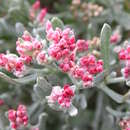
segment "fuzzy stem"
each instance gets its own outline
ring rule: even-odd
[[[109,78],[106,80],[107,84],[111,84],[123,82],[125,81],[125,78],[123,77],[118,77],[116,78]]]
[[[93,130],[98,130],[99,128],[100,117],[101,115],[103,103],[103,93],[101,92],[99,92],[97,100],[96,107],[95,118],[93,124]]]
[[[108,106],[107,105],[106,109],[110,114],[114,116],[120,118],[118,117],[130,116],[130,112],[123,112],[114,110]]]

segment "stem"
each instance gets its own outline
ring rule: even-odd
[[[114,110],[111,108],[107,106],[106,109],[109,113],[116,117],[119,117],[130,116],[130,112],[122,112]]]
[[[107,86],[106,86],[104,82],[102,83],[97,87],[100,89],[104,92],[112,99],[116,102],[118,103],[122,103],[126,102],[126,103],[130,104],[130,100],[126,99],[124,95],[119,94],[114,91]]]
[[[125,78],[123,77],[118,77],[116,78],[109,78],[106,80],[107,84],[111,84],[123,82],[125,81]]]
[[[10,77],[5,74],[1,72],[0,73],[0,77],[4,79],[10,83],[12,84],[19,85],[19,83]]]
[[[103,93],[101,92],[99,92],[97,100],[96,107],[95,118],[93,122],[93,130],[98,130],[99,128],[100,117],[101,115],[103,102]]]
[[[0,128],[4,128],[3,122],[1,118],[1,117],[4,115],[0,114]]]
[[[26,76],[22,78],[14,79],[12,79],[20,84],[27,84],[31,82],[36,80],[37,76],[36,74],[31,74],[33,75]]]
[[[98,87],[100,89],[104,92],[111,98],[118,103],[123,103],[123,96],[117,93],[105,85],[105,83],[101,83]]]

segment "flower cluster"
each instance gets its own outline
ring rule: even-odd
[[[83,82],[84,86],[88,86],[86,87],[92,86],[93,80],[94,75],[103,71],[103,61],[101,60],[96,61],[96,58],[92,55],[87,55],[89,56],[84,56],[79,59],[79,65],[76,66],[72,72],[73,76],[78,79],[81,79]]]
[[[16,43],[16,49],[22,60],[27,64],[31,63],[33,59],[35,61],[36,59],[39,64],[44,64],[42,63],[46,62],[46,55],[44,51],[43,52],[43,48],[46,42],[45,40],[42,41],[35,38],[30,35],[32,34],[30,34],[26,31],[25,31],[22,37],[23,38],[19,38]]]
[[[53,104],[57,103],[63,108],[69,108],[71,104],[71,101],[74,96],[74,90],[68,85],[64,85],[64,87],[62,88],[59,86],[57,86],[53,87],[52,91],[50,95],[50,96],[47,97],[48,101],[48,103],[52,103]]]
[[[40,4],[40,0],[36,0],[36,1],[32,6],[30,10],[30,17],[33,21],[34,20],[36,19],[38,22],[43,23],[44,21],[44,19],[47,13],[47,8],[43,8],[43,9],[40,10]],[[40,11],[39,13],[39,9]]]
[[[89,46],[89,42],[85,40],[81,39],[79,39],[79,41],[78,39],[76,43],[77,49],[77,51],[82,52],[83,51],[87,51]]]
[[[98,38],[94,38],[92,41],[80,39],[76,41],[75,38],[74,31],[69,28],[62,29],[58,27],[54,29],[52,24],[49,20],[46,25],[46,37],[49,42],[49,46],[47,45],[46,40],[39,39],[32,36],[29,32],[25,31],[22,36],[22,38],[18,38],[17,42],[16,43],[16,49],[18,53],[20,56],[19,57],[15,55],[7,54],[8,55],[1,54],[0,57],[0,66],[10,72],[12,72],[18,77],[23,76],[26,69],[26,65],[28,65],[31,63],[37,63],[41,65],[47,64],[50,58],[51,59],[55,60],[58,64],[58,65],[63,72],[66,72],[78,80],[80,80],[83,82],[84,86],[92,86],[94,77],[97,74],[103,71],[103,63],[101,60],[97,60],[93,53],[90,53],[89,48],[92,48],[92,44],[94,44],[98,46],[99,42]],[[83,52],[87,52],[85,53],[86,55],[85,56],[81,55],[79,56],[78,54]]]
[[[130,130],[130,119],[122,119],[119,124],[122,130]]]
[[[8,112],[8,118],[11,124],[11,128],[16,129],[21,127],[22,126],[26,126],[28,123],[28,119],[26,107],[23,105],[19,105],[17,109],[18,110],[10,109]]]
[[[80,39],[76,41],[75,38],[74,32],[69,28],[62,30],[59,28],[57,28],[54,30],[51,22],[49,20],[46,25],[46,31],[47,35],[46,36],[50,43],[51,44],[48,50],[49,55],[59,63],[59,67],[61,68],[63,72],[66,72],[72,74],[72,76],[78,79],[82,80],[85,86],[91,86],[93,82],[93,76],[103,71],[103,62],[100,60],[96,61],[96,60],[95,56],[91,54],[91,55],[84,56],[79,59],[79,64],[76,59],[77,57],[76,52],[81,52],[88,51],[89,47],[92,47],[92,44],[99,46],[99,42],[97,38],[94,38],[93,42],[88,40],[88,41],[81,39]]]
[[[79,19],[80,17],[84,22],[88,22],[88,21],[91,17],[95,17],[100,15],[102,13],[103,9],[103,7],[96,4],[94,4],[90,2],[91,3],[81,2],[81,0],[72,0],[72,5],[70,6],[70,10],[71,10],[74,16],[74,17]]]
[[[74,61],[74,57],[75,41],[75,37],[74,32],[69,28],[65,28],[67,29],[62,30],[59,28],[57,28],[54,30],[50,21],[48,21],[46,25],[47,40],[48,39],[51,43],[52,41],[52,43],[49,48],[48,51],[49,55],[57,61],[59,61],[60,66],[63,71],[66,72],[71,71],[69,70],[73,67]]]
[[[128,79],[130,78],[130,45],[129,45],[125,48],[127,49],[121,49],[119,53],[119,58],[120,60],[125,62],[125,67],[123,69],[123,71],[122,71],[125,78]]]
[[[23,76],[24,73],[26,68],[23,62],[21,61],[23,60],[14,54],[5,54],[1,53],[0,56],[0,67],[3,68],[9,72],[11,72],[15,75],[19,77]]]

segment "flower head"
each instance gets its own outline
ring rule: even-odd
[[[54,30],[50,21],[48,21],[46,25],[46,30],[47,36],[46,36],[49,41],[52,42],[52,45],[50,45],[49,50],[49,55],[53,58],[58,61],[59,60],[70,55],[73,51],[75,48],[75,39],[74,32],[69,28],[65,28],[67,29],[62,30],[59,28],[57,28]]]
[[[22,40],[20,37],[16,43],[16,49],[19,54],[22,61],[26,64],[28,64],[32,62],[33,60],[38,62],[38,64],[42,64],[45,60],[46,61],[45,53],[44,55],[43,53],[44,45],[45,41],[44,40],[42,41],[35,38],[31,36],[31,34],[29,32],[25,31],[22,37]]]
[[[18,110],[10,109],[8,112],[8,118],[10,122],[11,126],[11,128],[16,129],[22,126],[26,126],[28,123],[28,117],[26,107],[23,105],[19,105],[17,109]]]
[[[85,87],[89,87],[93,85],[93,80],[95,75],[103,71],[103,61],[101,60],[96,60],[95,56],[91,55],[87,55],[89,56],[84,56],[79,59],[79,65],[76,65],[72,70],[72,74],[75,78],[80,79],[82,80]]]
[[[9,72],[11,72],[18,77],[19,77],[23,76],[24,72],[25,72],[26,68],[22,60],[17,55],[13,54],[0,54],[0,67],[8,71]]]
[[[50,96],[47,97],[48,101],[48,103],[53,103],[53,104],[57,103],[63,108],[69,108],[71,104],[72,99],[74,96],[74,90],[68,85],[64,85],[64,87],[62,88],[59,86],[57,86],[53,87],[52,91],[50,95]]]
[[[122,61],[124,61],[125,65],[125,66],[122,70],[123,74],[126,79],[129,79],[130,77],[130,45],[127,45],[125,49],[124,48],[120,50],[119,54],[117,55],[119,55],[119,59]]]

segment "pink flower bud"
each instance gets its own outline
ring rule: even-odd
[[[2,99],[0,99],[0,106],[4,105],[4,100]]]
[[[32,5],[32,9],[37,10],[40,8],[40,0],[36,0],[36,2]]]
[[[110,42],[111,44],[115,44],[119,42],[121,38],[121,36],[119,32],[115,32],[110,38]]]
[[[40,12],[38,16],[38,20],[41,22],[43,22],[44,18],[45,17],[47,12],[47,8],[43,8]]]

